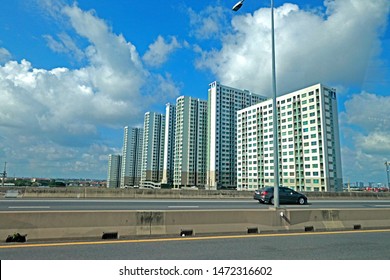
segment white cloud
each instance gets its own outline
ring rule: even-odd
[[[341,116],[344,120],[346,125],[353,125],[362,128],[365,132],[376,131],[386,132],[387,130],[390,134],[390,117],[389,113],[390,103],[390,96],[379,96],[371,93],[363,92],[362,93],[353,95],[350,99],[345,102],[345,113],[342,113]]]
[[[224,27],[227,26],[226,11],[228,10],[219,6],[209,6],[205,9],[197,13],[191,8],[188,9],[188,13],[190,17],[190,24],[192,28],[191,35],[198,39],[209,39],[213,37],[219,37],[222,32],[224,31]]]
[[[10,53],[7,49],[3,48],[0,48],[0,64],[5,62],[9,60],[11,58],[11,54]]]
[[[148,51],[144,54],[143,59],[148,65],[156,67],[156,66],[160,66],[167,61],[169,55],[177,49],[182,47],[180,43],[177,41],[176,37],[171,37],[171,42],[167,43],[165,39],[161,36],[158,36],[157,40],[152,44],[149,47]]]
[[[48,177],[60,171],[64,174],[80,174],[70,172],[90,172],[91,176],[106,177],[107,154],[115,152],[115,148],[109,148],[102,139],[101,130],[112,127],[121,128],[125,125],[137,125],[143,121],[144,114],[152,105],[163,103],[167,97],[178,93],[175,85],[169,75],[163,76],[151,73],[144,67],[135,46],[120,35],[114,34],[106,22],[96,16],[93,11],[83,11],[77,5],[69,6],[55,6],[53,17],[59,19],[58,11],[62,16],[62,21],[67,20],[78,35],[88,40],[89,44],[85,50],[80,50],[72,39],[64,33],[60,33],[56,39],[49,35],[44,36],[52,51],[68,53],[77,58],[84,58],[86,62],[83,67],[76,69],[61,68],[49,69],[35,68],[28,60],[16,61],[9,61],[10,55],[5,49],[1,49],[0,58],[5,59],[5,64],[0,66],[0,131],[1,139],[0,143],[1,157],[10,159],[10,163],[23,165],[27,176],[34,169],[46,172]],[[171,47],[177,46],[177,40],[172,38]],[[53,2],[49,1],[47,6],[48,10]],[[157,94],[151,91],[158,88]],[[45,174],[33,174],[38,177]]]
[[[379,154],[381,155],[386,154],[390,154],[390,131],[385,132],[381,132],[377,131],[376,132],[372,132],[366,136],[361,136],[356,139],[357,141],[356,140],[357,147],[367,154]]]
[[[76,44],[73,40],[69,35],[65,33],[62,33],[58,35],[58,40],[54,39],[51,35],[44,35],[43,37],[45,38],[50,49],[58,53],[65,53],[73,57],[78,61],[81,61],[85,56],[83,51],[78,48]]]
[[[327,6],[326,15],[322,15],[317,12],[301,10],[297,5],[287,3],[275,9],[275,17],[276,61],[278,92],[284,93],[313,84],[320,82],[339,85],[348,84],[361,85],[364,81],[368,63],[381,51],[379,37],[387,22],[390,4],[387,0],[370,1],[350,0],[324,2]],[[271,55],[270,12],[269,8],[262,8],[251,14],[242,14],[234,17],[232,21],[233,33],[227,34],[222,39],[223,47],[219,50],[204,50],[201,57],[197,62],[197,67],[211,70],[222,83],[242,88],[247,88],[268,96],[271,92]]]
[[[342,155],[345,178],[354,178],[368,182],[375,178],[382,178],[385,183],[384,161],[389,160],[390,150],[390,117],[388,113],[388,108],[390,108],[390,96],[379,96],[371,93],[361,92],[363,93],[353,95],[349,100],[345,102],[345,112],[340,113],[340,128],[344,137],[344,142],[352,142],[348,145],[345,145],[342,151]]]
[[[51,132],[55,131],[76,136],[96,135],[98,125],[117,126],[130,120],[138,121],[151,104],[156,103],[156,99],[148,98],[152,86],[146,85],[149,80],[157,80],[156,85],[159,89],[158,93],[152,96],[177,93],[174,83],[169,76],[154,75],[144,68],[136,48],[121,35],[114,34],[105,22],[94,15],[92,11],[86,12],[76,6],[64,6],[63,11],[78,34],[88,39],[90,43],[85,53],[89,63],[84,67],[79,69],[57,68],[49,70],[34,68],[30,62],[23,60],[19,63],[15,61],[9,61],[0,67],[0,89],[4,92],[0,96],[0,101],[4,108],[0,114],[0,125],[15,126],[40,132]],[[61,35],[59,45],[54,42],[53,49],[60,51],[76,49],[76,46],[67,35]],[[177,40],[173,37],[171,42],[162,53],[166,53],[178,46]]]

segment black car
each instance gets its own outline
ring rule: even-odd
[[[279,187],[279,203],[282,204],[296,203],[301,205],[306,204],[307,204],[307,197],[303,194],[286,187]],[[260,201],[258,202],[263,203],[274,204],[274,187],[267,187],[265,188],[260,190],[256,190],[254,194],[254,199]]]

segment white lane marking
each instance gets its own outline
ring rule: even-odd
[[[12,209],[48,209],[51,207],[49,206],[10,206],[7,208]]]
[[[199,206],[168,206],[168,208],[199,208]]]

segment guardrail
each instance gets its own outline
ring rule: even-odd
[[[214,234],[250,234],[271,232],[347,230],[386,228],[390,228],[390,208],[384,209],[280,209],[246,210],[224,210],[208,211],[204,210],[192,211],[85,211],[15,212],[0,212],[0,239],[5,241],[7,237],[17,234],[25,237],[29,240],[56,239],[72,239],[99,238],[103,239],[122,238],[138,236],[159,236],[163,235],[178,236]]]

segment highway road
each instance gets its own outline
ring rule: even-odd
[[[390,230],[369,230],[361,231],[302,233],[268,234],[254,235],[186,237],[134,240],[115,240],[88,242],[56,243],[17,244],[0,244],[0,260],[76,260],[80,259],[93,260],[390,260]]]
[[[227,209],[266,209],[273,206],[261,204],[254,200],[172,200],[142,200],[120,199],[114,200],[110,199],[24,199],[0,199],[0,211],[64,211],[123,210],[209,210],[216,209],[220,210]],[[282,205],[282,207],[289,208],[324,208],[329,209],[352,208],[390,208],[390,200],[310,200],[307,205]]]

